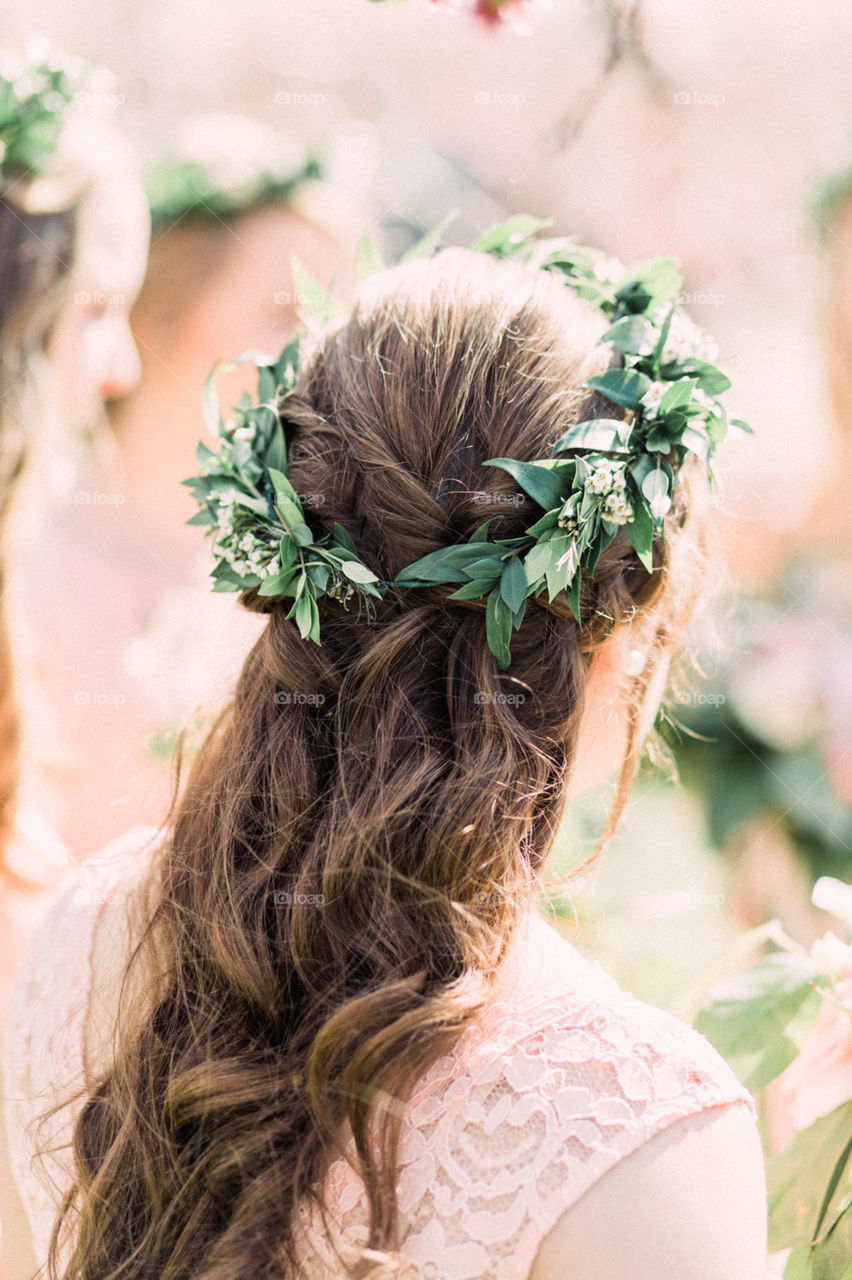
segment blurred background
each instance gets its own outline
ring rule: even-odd
[[[57,449],[30,499],[10,582],[26,708],[25,776],[56,836],[56,861],[37,868],[22,853],[17,870],[33,887],[8,896],[9,937],[25,932],[41,890],[64,860],[83,858],[134,823],[159,822],[169,798],[171,757],[178,731],[197,728],[227,689],[261,622],[207,589],[208,547],[184,522],[196,508],[177,482],[194,471],[201,384],[213,361],[252,348],[277,350],[298,322],[299,286],[290,269],[293,252],[320,283],[351,291],[355,245],[365,225],[390,261],[455,208],[444,239],[462,243],[511,211],[555,218],[556,233],[576,234],[626,260],[665,253],[681,260],[687,308],[720,342],[720,363],[732,377],[731,408],[758,431],[719,452],[718,583],[713,603],[692,634],[693,664],[678,676],[662,726],[669,763],[641,775],[622,828],[596,872],[550,899],[564,931],[636,994],[690,1018],[708,982],[730,967],[741,932],[775,916],[804,947],[833,924],[809,899],[817,875],[849,876],[852,842],[852,202],[844,186],[849,144],[852,10],[836,3],[751,0],[556,0],[517,6],[516,21],[490,24],[446,2],[347,0],[255,0],[215,8],[189,0],[89,0],[85,5],[35,0],[4,13],[4,40],[18,46],[37,34],[109,67],[117,79],[95,105],[130,137],[147,172],[178,151],[220,166],[189,208],[187,172],[158,177],[148,276],[131,314],[143,374],[135,391],[115,398],[79,447]],[[610,793],[572,807],[553,858],[554,871],[566,871],[593,849]],[[249,181],[253,153],[274,145],[293,183],[234,209],[216,204],[216,190]],[[247,383],[241,371],[222,377],[222,403]]]

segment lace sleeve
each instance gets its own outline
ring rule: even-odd
[[[526,1280],[540,1244],[564,1212],[610,1168],[679,1118],[725,1104],[744,1105],[756,1120],[755,1102],[706,1039],[681,1021],[628,995],[601,973],[584,993],[562,992],[503,1009],[502,1019],[471,1030],[418,1091],[405,1124],[398,1191],[404,1226],[401,1280]],[[343,1252],[367,1240],[363,1190],[342,1158],[329,1171],[329,1191],[337,1242]],[[313,1213],[307,1218],[310,1243],[328,1258]]]
[[[69,1141],[72,1126],[86,1097],[71,1097],[87,1080],[84,1035],[91,988],[91,952],[96,926],[103,910],[127,870],[129,850],[136,849],[155,828],[135,828],[73,868],[47,893],[39,920],[20,956],[3,1019],[0,1049],[0,1068],[10,1167],[29,1222],[36,1258],[40,1265],[46,1260],[48,1242],[57,1210],[71,1177]],[[60,1101],[66,1104],[41,1126],[43,1113]]]

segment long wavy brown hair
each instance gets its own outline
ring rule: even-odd
[[[242,603],[269,616],[232,693],[177,792],[145,889],[144,923],[126,969],[111,1063],[98,1077],[72,1132],[74,1179],[54,1226],[48,1268],[63,1280],[276,1280],[305,1274],[297,1226],[306,1205],[324,1211],[323,1175],[351,1135],[371,1214],[367,1249],[344,1273],[359,1276],[393,1264],[400,1241],[395,1191],[404,1105],[417,1081],[479,1016],[521,914],[542,887],[542,869],[563,814],[592,659],[614,629],[630,620],[646,636],[648,661],[631,686],[637,713],[649,678],[681,634],[702,564],[700,527],[688,517],[689,465],[649,575],[621,534],[583,587],[579,628],[563,598],[531,600],[503,673],[485,641],[484,601],[448,602],[452,586],[397,591],[379,602],[374,623],[327,596],[320,601],[322,646],[302,640],[284,605],[246,593]],[[581,416],[622,413],[582,384],[607,363],[603,317],[551,275],[452,247],[376,275],[361,287],[352,316],[317,337],[281,410],[290,449],[288,473],[318,537],[339,520],[372,570],[387,579],[430,550],[465,539],[490,515],[492,537],[516,536],[541,513],[504,472],[482,465],[491,457],[538,458]],[[626,797],[639,753],[635,717],[608,834]],[[135,1000],[124,999],[136,965],[143,966]],[[522,689],[524,702],[481,697]],[[70,1249],[60,1272],[60,1238]]]

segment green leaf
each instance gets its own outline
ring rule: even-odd
[[[579,567],[572,581],[566,589],[565,594],[570,608],[578,624],[582,622],[579,603],[581,586],[582,571]]]
[[[511,612],[501,596],[499,588],[495,588],[488,596],[486,608],[486,636],[489,647],[496,657],[499,667],[505,670],[511,663],[510,646],[512,623]]]
[[[812,1280],[810,1261],[810,1252],[807,1245],[802,1245],[792,1251],[786,1262],[782,1280]]]
[[[829,1234],[814,1247],[811,1259],[812,1273],[814,1280],[848,1280],[852,1275],[852,1205],[847,1205],[834,1221]]]
[[[550,544],[552,555],[551,564],[546,573],[546,579],[550,603],[562,591],[566,589],[576,570],[579,558],[575,541],[572,535],[568,534],[553,537]]]
[[[314,564],[308,570],[308,574],[314,586],[317,593],[323,593],[327,586],[331,573],[329,566],[324,564]]]
[[[604,528],[602,524],[588,550],[581,559],[589,577],[593,576],[599,557],[613,541],[615,534],[615,527]]]
[[[669,492],[669,480],[663,469],[657,469],[649,472],[642,482],[642,493],[649,505],[650,513],[655,520],[663,519],[671,504],[671,498]]]
[[[479,578],[472,580],[448,595],[447,599],[453,599],[464,600],[476,598],[486,595],[494,587],[494,577],[487,578]]]
[[[754,1092],[784,1071],[802,1049],[814,1025],[822,999],[811,985],[820,972],[811,960],[796,954],[780,952],[762,958],[749,968],[716,985],[709,993],[711,1004],[699,1013],[695,1025],[723,1055],[746,1086]]]
[[[430,256],[439,243],[447,226],[459,215],[459,209],[454,209],[448,213],[436,227],[423,235],[403,254],[400,261],[405,262]]]
[[[268,510],[267,503],[262,499],[253,497],[247,494],[236,492],[234,499],[234,505],[242,506],[265,518],[268,516]]]
[[[601,337],[601,341],[609,343],[614,349],[624,353],[639,354],[641,346],[652,345],[656,335],[655,329],[643,316],[633,314],[622,318],[609,328]]]
[[[818,1241],[825,1220],[841,1179],[847,1167],[852,1151],[852,1136],[850,1136],[835,1164],[821,1203],[812,1238],[814,1242]],[[836,1223],[829,1226],[829,1230],[833,1229]]]
[[[276,386],[283,386],[285,391],[289,391],[294,384],[300,356],[301,335],[296,334],[282,350],[274,366]]]
[[[852,1131],[852,1101],[847,1101],[796,1134],[790,1144],[779,1154],[770,1158],[766,1163],[769,1215],[769,1248],[771,1253],[796,1245],[805,1240],[810,1241],[823,1194]]]
[[[537,464],[509,458],[488,459],[483,465],[498,466],[513,476],[524,491],[546,511],[562,505],[565,493],[563,481],[557,472]]]
[[[500,592],[503,599],[512,612],[518,611],[525,600],[527,583],[524,565],[519,555],[513,553],[504,565],[500,579]]]
[[[204,508],[191,517],[185,522],[187,525],[200,526],[213,526],[216,522],[208,508]]]
[[[463,568],[465,564],[482,556],[482,546],[478,543],[462,543],[449,548],[439,548],[407,566],[401,571],[394,580],[407,585],[419,579],[427,583],[438,583],[464,581]]]
[[[222,362],[217,360],[206,379],[203,387],[201,404],[204,419],[211,431],[218,437],[222,435],[224,428],[224,421],[220,410],[215,387],[215,376]]]
[[[543,538],[536,542],[528,551],[524,559],[524,566],[527,585],[531,586],[545,573],[551,561],[551,547],[549,538]]]
[[[652,311],[659,305],[674,300],[680,292],[682,283],[677,261],[666,258],[655,258],[632,265],[627,269],[627,276],[616,292],[616,301],[632,312]]]
[[[311,609],[311,624],[309,632],[309,638],[320,645],[320,628],[319,611],[315,597],[309,597]]]
[[[302,569],[289,567],[273,577],[268,577],[264,579],[258,588],[258,595],[264,597],[282,595],[285,589]]]
[[[195,458],[199,467],[209,460],[218,460],[219,455],[212,450],[203,442],[199,441],[196,448]]]
[[[313,533],[305,523],[299,522],[294,524],[290,532],[294,541],[296,542],[298,546],[303,547],[310,545],[313,541]]]
[[[538,538],[545,532],[558,528],[559,509],[552,509],[544,515],[532,525],[528,526],[526,531],[528,535]]]
[[[488,529],[494,517],[489,517],[484,523],[477,527],[470,539],[470,543],[479,542],[487,542]]]
[[[295,490],[286,475],[273,467],[269,467],[268,472],[277,505],[281,504],[281,494],[295,506],[299,514],[299,519],[303,521],[304,515],[301,503]]]
[[[696,454],[706,463],[709,458],[711,450],[711,442],[706,433],[692,426],[687,426],[680,437],[680,442],[683,446]]]
[[[311,600],[309,595],[303,595],[295,602],[295,618],[301,637],[306,638],[313,622],[313,613],[311,607]]]
[[[652,384],[650,379],[644,374],[635,370],[625,369],[623,370],[609,370],[586,379],[586,385],[601,392],[605,397],[613,402],[628,408],[636,408]]]
[[[359,239],[356,251],[356,260],[355,264],[356,278],[359,281],[374,273],[382,270],[384,266],[381,256],[365,228],[363,228]]]
[[[319,283],[311,274],[297,255],[293,254],[291,258],[291,268],[295,293],[300,299],[300,314],[315,318],[321,326],[341,315],[349,314],[349,306],[333,296],[333,284],[327,288]]]
[[[473,246],[474,250],[500,256],[510,256],[520,246],[539,231],[553,225],[555,218],[541,219],[525,214],[517,214],[488,230]]]
[[[731,385],[730,379],[720,370],[711,364],[696,358],[691,358],[680,363],[678,367],[682,373],[696,378],[698,386],[708,396],[715,397],[727,391]]]
[[[356,583],[365,583],[378,581],[378,577],[369,568],[359,561],[344,560],[341,564],[341,570],[350,580]]]
[[[335,543],[357,555],[357,550],[355,542],[349,533],[342,525],[335,521],[333,525],[333,538]]]
[[[672,410],[688,404],[697,384],[697,379],[691,378],[684,378],[678,380],[668,387],[662,397],[655,416],[662,416]]]
[[[653,552],[654,522],[649,510],[643,501],[637,500],[632,503],[634,519],[623,526],[627,536],[643,565],[649,573],[653,572]]]
[[[632,425],[621,420],[607,419],[597,419],[578,424],[567,431],[554,446],[552,452],[577,449],[586,449],[606,452],[629,453],[625,443],[632,431]]]
[[[282,568],[288,568],[297,561],[299,553],[299,548],[289,535],[285,535],[280,539],[279,552]]]

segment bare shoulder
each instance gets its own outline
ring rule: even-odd
[[[763,1280],[767,1266],[765,1173],[759,1137],[753,1118],[742,1104],[720,1105],[677,1120],[611,1169],[562,1215],[541,1243],[528,1280],[565,1280],[577,1274],[577,1258],[582,1259],[583,1280],[658,1280],[663,1276],[676,1276],[681,1280]]]

